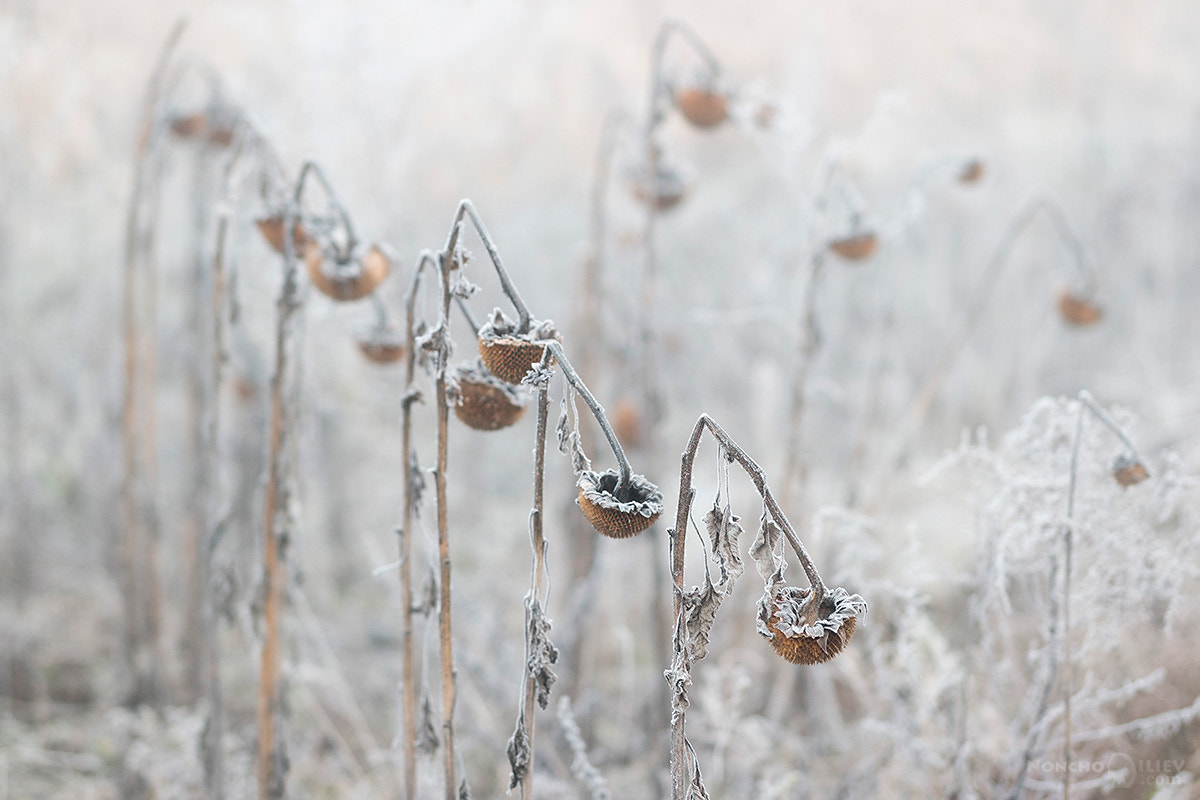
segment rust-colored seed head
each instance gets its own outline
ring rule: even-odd
[[[708,129],[716,126],[728,119],[728,99],[725,94],[708,88],[692,86],[677,90],[674,94],[674,103],[684,117],[697,128]]]
[[[390,261],[377,247],[373,247],[354,264],[336,265],[332,274],[325,272],[324,257],[320,247],[316,242],[310,242],[305,251],[305,259],[308,275],[313,285],[320,291],[335,300],[343,302],[359,300],[373,293],[390,273]]]
[[[180,137],[186,139],[203,140],[209,144],[220,147],[228,146],[234,139],[234,130],[232,126],[212,119],[206,114],[202,113],[177,115],[170,120],[169,125],[171,132]]]
[[[845,645],[849,642],[856,628],[856,617],[850,617],[844,621],[838,632],[829,634],[822,647],[822,639],[803,636],[789,637],[777,628],[777,623],[773,620],[771,626],[772,635],[770,643],[774,651],[790,663],[800,665],[813,665],[829,661],[844,649]]]
[[[365,357],[372,362],[380,364],[391,364],[403,358],[406,352],[405,344],[402,337],[394,330],[377,330],[371,331],[368,335],[357,340],[358,347]]]
[[[510,384],[519,384],[532,367],[540,362],[544,355],[545,344],[513,336],[486,337],[481,335],[478,340],[479,353],[488,371],[501,380]]]
[[[1088,298],[1074,293],[1069,290],[1063,290],[1059,295],[1057,303],[1059,312],[1064,321],[1072,326],[1083,327],[1090,326],[1100,321],[1103,316],[1103,310]]]
[[[844,259],[852,261],[860,261],[868,258],[876,251],[878,244],[878,237],[872,231],[865,231],[829,241],[829,249]]]
[[[964,184],[973,184],[978,182],[982,177],[984,173],[984,166],[982,161],[978,159],[971,159],[964,164],[961,168],[958,175],[958,180]]]
[[[619,476],[616,470],[609,470],[598,474],[586,470],[580,477],[578,503],[585,516],[597,532],[610,538],[623,539],[635,536],[650,527],[662,513],[662,497],[656,486],[640,475],[634,475],[630,485],[619,498],[616,493]]]
[[[1119,457],[1112,467],[1112,474],[1117,483],[1124,487],[1128,487],[1140,483],[1149,477],[1148,471],[1144,464],[1127,457]]]
[[[285,219],[281,214],[256,220],[256,225],[266,241],[277,253],[284,254],[284,235]],[[296,253],[302,253],[308,241],[307,235],[303,227],[297,223],[294,228],[293,240]]]
[[[629,176],[629,187],[636,200],[645,204],[652,204],[659,212],[676,208],[686,195],[687,187],[682,175],[672,167],[660,165],[653,177],[643,168],[634,169]]]
[[[467,426],[479,431],[494,431],[509,427],[521,418],[525,410],[525,405],[515,400],[511,392],[491,381],[463,377],[459,379],[460,401],[454,408],[456,416]]]

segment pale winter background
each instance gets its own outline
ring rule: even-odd
[[[667,513],[635,540],[601,540],[580,520],[570,462],[549,446],[546,485],[550,636],[561,652],[547,710],[537,712],[532,793],[541,798],[668,797],[670,632],[667,534],[679,489],[679,455],[699,414],[709,412],[759,464],[828,583],[861,595],[869,607],[841,655],[821,666],[787,665],[755,630],[754,565],[721,607],[705,659],[692,663],[687,735],[712,798],[1059,797],[1070,773],[1073,797],[1197,797],[1200,703],[1193,634],[1200,615],[1200,436],[1200,84],[1196,69],[1200,6],[1190,2],[599,2],[77,2],[5,0],[0,14],[0,799],[253,797],[262,621],[262,524],[280,259],[261,242],[252,220],[268,212],[252,189],[221,199],[228,148],[170,132],[170,119],[204,111],[207,74],[220,81],[220,107],[241,109],[277,151],[289,182],[306,159],[319,163],[364,240],[387,242],[397,258],[378,295],[397,321],[419,251],[442,248],[459,199],[471,197],[535,317],[557,322],[565,350],[620,428],[635,469],[662,487]],[[375,316],[371,302],[337,303],[305,291],[294,340],[293,510],[281,657],[289,797],[403,797],[401,614],[396,528],[402,515],[401,365],[373,365],[353,345]],[[451,418],[448,479],[459,771],[475,798],[503,797],[521,688],[534,413],[510,428],[481,434]],[[653,39],[665,19],[686,23],[718,59],[733,118],[700,131],[668,107],[654,140],[688,182],[678,207],[652,215],[631,195],[627,176],[643,157]],[[188,23],[170,66],[192,76],[159,100],[140,217],[138,381],[135,553],[122,515],[125,234],[145,88],[169,30],[183,16]],[[438,739],[416,756],[419,797],[443,794],[437,612],[418,616],[416,685]],[[711,440],[696,460],[694,520],[700,527],[715,494],[742,518],[744,558],[763,504],[736,466],[726,491]],[[238,316],[224,315],[229,359],[215,387],[204,307],[222,212]],[[430,475],[412,540],[417,593],[436,569],[433,483]],[[422,470],[435,463],[434,384],[419,369],[414,440]],[[482,243],[466,232],[477,320],[503,301]],[[602,238],[592,233],[598,155],[613,111],[627,121],[615,124]],[[1055,305],[1062,290],[1086,293],[1104,312],[1094,325],[1068,325]],[[680,36],[667,48],[663,74],[678,85],[704,65]],[[861,262],[834,255],[825,244],[855,231],[874,233],[877,249]],[[1137,456],[1150,478],[1125,488],[1109,474],[1114,458]],[[700,536],[689,535],[687,584],[705,582]],[[583,436],[598,469],[614,463],[589,422]],[[473,356],[472,332],[455,316],[456,360]],[[214,519],[222,522],[206,578],[197,572]],[[1086,389],[1126,442],[1076,399]],[[200,746],[218,705],[223,739]],[[215,450],[205,450],[204,424],[218,418]],[[130,629],[158,619],[131,652]],[[198,639],[204,608],[214,613],[208,639]],[[563,388],[550,383],[552,427]],[[585,289],[585,264],[604,273]],[[432,323],[431,293],[416,308]]]

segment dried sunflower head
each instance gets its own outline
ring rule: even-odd
[[[585,470],[580,474],[577,484],[579,488],[578,504],[593,527],[600,533],[611,538],[623,539],[635,536],[649,527],[656,521],[663,511],[662,495],[657,486],[641,475],[633,474],[628,487],[618,490],[619,474],[614,468],[601,473]]]
[[[817,601],[811,588],[790,587],[780,583],[771,587],[759,601],[757,628],[781,657],[793,664],[810,665],[822,663],[835,657],[850,640],[856,628],[858,617],[866,612],[866,603],[860,595],[850,594],[842,587],[826,590],[824,597]]]
[[[1090,326],[1100,321],[1103,316],[1103,310],[1091,298],[1064,288],[1059,294],[1057,304],[1060,315],[1064,321],[1073,326],[1080,327]]]
[[[357,258],[352,257],[343,261],[337,260],[328,268],[323,249],[317,241],[310,241],[305,248],[304,258],[310,281],[318,290],[335,300],[343,302],[359,300],[373,293],[390,273],[391,262],[378,246],[373,246]]]
[[[478,330],[478,345],[480,357],[489,372],[500,380],[510,384],[520,384],[525,376],[544,356],[547,340],[558,340],[560,336],[551,321],[533,322],[526,333],[518,333],[516,324],[498,308],[493,311],[491,319]]]
[[[509,427],[521,418],[526,409],[527,399],[526,395],[511,385],[497,379],[486,370],[481,362],[457,367],[448,375],[448,391],[456,416],[469,427],[481,431],[494,431]]]
[[[708,129],[716,126],[728,119],[728,107],[729,97],[727,93],[705,82],[695,82],[676,88],[672,92],[672,101],[684,118],[694,126],[701,129]]]
[[[1135,485],[1149,478],[1148,470],[1143,463],[1126,455],[1120,455],[1115,459],[1111,468],[1111,472],[1115,480],[1123,487]]]

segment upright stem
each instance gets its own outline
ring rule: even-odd
[[[783,477],[783,502],[790,507],[793,488],[798,484],[802,495],[807,479],[807,468],[803,450],[803,422],[807,405],[807,383],[813,360],[820,346],[821,338],[816,310],[818,289],[825,262],[825,249],[814,241],[810,265],[809,279],[805,289],[801,311],[802,323],[797,351],[797,363],[794,369],[791,390],[791,406],[789,414]]]
[[[546,437],[549,403],[547,386],[543,385],[538,388],[538,402],[534,452],[535,456],[533,494],[533,507],[530,518],[530,533],[533,552],[533,571],[531,581],[530,597],[526,604],[525,626],[526,640],[525,677],[522,693],[522,715],[526,728],[529,751],[529,762],[520,784],[522,800],[533,800],[533,765],[535,722],[536,677],[530,668],[530,647],[534,622],[533,615],[534,604],[542,602],[545,571],[545,543],[543,531],[544,506],[543,501]]]
[[[1064,538],[1063,636],[1064,648],[1063,666],[1064,678],[1064,773],[1063,794],[1064,800],[1069,797],[1071,774],[1071,740],[1072,730],[1071,697],[1073,689],[1071,651],[1071,624],[1070,607],[1074,520],[1074,508],[1077,479],[1078,459],[1084,415],[1091,396],[1081,391],[1079,409],[1073,438],[1068,495],[1067,520]]]
[[[453,720],[456,698],[456,675],[453,658],[451,600],[451,561],[448,524],[446,475],[448,456],[449,405],[446,394],[447,384],[446,377],[451,293],[450,288],[450,274],[455,265],[457,243],[460,227],[456,222],[452,228],[446,248],[439,255],[441,302],[438,324],[442,338],[438,346],[435,387],[436,397],[438,449],[434,476],[437,511],[438,540],[440,567],[439,580],[439,632],[441,661],[445,794],[446,800],[455,800],[457,795],[456,770],[456,751]]]
[[[416,710],[412,572],[411,561],[415,497],[413,468],[414,456],[412,441],[412,406],[419,397],[414,383],[416,358],[415,313],[415,300],[422,273],[427,266],[432,268],[435,264],[435,256],[426,250],[421,255],[414,271],[405,301],[406,313],[406,387],[402,402],[403,513],[399,535],[399,558],[401,590],[402,642],[402,727],[401,740],[403,748],[405,800],[416,800],[416,774],[415,741]]]
[[[264,508],[264,569],[265,591],[264,614],[265,637],[261,655],[260,687],[257,714],[258,731],[257,770],[259,800],[275,800],[285,795],[286,758],[278,736],[281,720],[279,675],[280,665],[281,620],[285,601],[286,555],[284,548],[289,532],[286,520],[288,514],[282,485],[286,479],[284,448],[292,445],[286,440],[287,412],[285,399],[291,368],[289,354],[293,317],[299,306],[297,272],[293,241],[296,222],[296,209],[290,204],[285,213],[284,277],[278,301],[275,340],[275,366],[271,381],[271,412],[268,471]]]
[[[157,687],[146,686],[157,682],[157,655],[152,641],[147,643],[148,608],[154,600],[151,584],[153,578],[146,569],[139,569],[139,546],[144,546],[144,520],[138,508],[138,394],[141,383],[138,366],[140,346],[138,272],[139,255],[143,252],[142,212],[146,193],[150,188],[149,159],[156,130],[158,106],[167,66],[184,32],[187,23],[181,18],[173,26],[159,53],[145,90],[135,150],[132,189],[126,216],[124,248],[122,320],[124,347],[124,381],[122,407],[122,441],[123,457],[121,491],[122,524],[121,557],[123,576],[124,653],[128,673],[135,681],[128,699],[134,703],[157,699],[143,696],[146,691],[157,695]],[[143,672],[149,668],[149,680]]]
[[[219,437],[221,428],[220,397],[225,361],[225,329],[224,316],[227,273],[225,261],[225,250],[229,221],[229,213],[220,213],[218,219],[210,301],[211,329],[209,380],[211,402],[203,436],[204,466],[210,477],[205,484],[205,531],[200,554],[202,652],[204,656],[202,679],[208,703],[208,716],[201,742],[202,760],[204,764],[206,792],[209,800],[223,800],[225,792],[223,739],[224,735],[224,708],[220,670],[221,658],[217,628],[219,616],[215,584],[214,557],[224,526],[218,500]]]

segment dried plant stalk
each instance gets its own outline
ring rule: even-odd
[[[414,271],[405,300],[406,316],[406,368],[405,391],[402,401],[403,505],[401,525],[399,529],[399,566],[401,589],[402,644],[402,694],[401,746],[403,753],[405,798],[416,798],[416,761],[415,756],[416,708],[414,633],[414,599],[411,562],[413,525],[415,516],[416,493],[415,489],[418,476],[414,474],[415,453],[412,441],[412,407],[421,397],[415,385],[416,347],[415,301],[423,271],[436,265],[435,256],[428,251],[421,253]]]
[[[264,603],[263,607],[264,641],[262,646],[257,720],[258,736],[256,762],[259,800],[274,800],[285,795],[287,760],[281,732],[282,724],[280,669],[281,628],[286,596],[287,565],[286,548],[290,534],[288,499],[285,485],[290,460],[288,451],[294,446],[287,430],[291,417],[287,401],[288,387],[293,378],[292,354],[295,316],[302,303],[298,281],[298,268],[291,237],[296,218],[292,206],[286,212],[283,280],[276,308],[274,368],[270,383],[271,409],[267,481],[264,504]],[[303,179],[297,183],[296,198],[297,208],[303,187]]]
[[[797,663],[810,663],[826,660],[840,651],[853,632],[857,615],[865,611],[865,601],[841,588],[828,590],[806,549],[782,511],[767,484],[765,473],[717,423],[703,413],[696,422],[682,458],[679,497],[674,529],[669,530],[675,621],[672,662],[665,675],[673,688],[671,704],[671,726],[670,767],[672,800],[682,800],[704,791],[695,754],[687,740],[685,726],[687,692],[692,662],[704,657],[707,634],[698,627],[711,625],[721,598],[729,590],[740,571],[740,560],[735,564],[739,527],[734,518],[709,526],[714,548],[722,564],[721,588],[717,590],[709,583],[703,593],[711,593],[706,612],[703,594],[690,613],[700,615],[694,621],[699,630],[690,631],[685,605],[684,571],[688,516],[695,493],[692,480],[693,467],[702,434],[707,430],[719,443],[723,459],[743,467],[764,503],[763,527],[752,551],[768,589],[782,586],[782,559],[776,555],[773,540],[782,535],[795,554],[810,583],[799,606],[796,623],[806,630],[804,636],[812,640],[785,648],[801,656]],[[763,600],[759,605],[759,629],[774,642],[784,632],[773,616],[763,625]],[[809,627],[821,629],[816,636],[806,632]],[[826,609],[831,599],[836,606],[831,613]],[[822,653],[818,654],[811,649],[819,642]],[[720,532],[726,529],[736,531],[727,536]]]
[[[139,368],[139,354],[142,337],[139,324],[140,304],[151,294],[152,286],[139,291],[139,265],[153,240],[143,216],[148,194],[157,188],[157,181],[151,176],[151,158],[157,135],[156,120],[167,67],[186,27],[184,19],[175,23],[161,49],[145,90],[134,160],[133,186],[126,217],[123,276],[122,321],[124,348],[124,383],[121,415],[123,452],[121,495],[122,520],[121,557],[123,580],[124,656],[126,660],[126,674],[134,680],[126,701],[135,704],[146,702],[157,703],[160,680],[154,618],[158,601],[156,563],[148,549],[153,543],[153,535],[146,536],[146,522],[139,508],[138,490],[141,482],[138,454],[138,395],[144,379]]]

